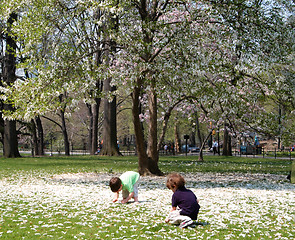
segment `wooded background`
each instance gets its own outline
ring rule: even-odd
[[[165,143],[173,143],[177,152],[184,134],[190,134],[190,143],[198,143],[202,150],[210,138],[222,137],[223,155],[231,155],[232,141],[249,133],[278,140],[278,147],[294,145],[294,94],[295,90],[294,67],[294,1],[271,0],[247,1],[242,0],[180,1],[156,0],[127,1],[65,0],[29,0],[2,0],[0,4],[1,118],[1,137],[4,157],[19,157],[19,145],[32,144],[36,155],[43,155],[45,146],[54,145],[64,149],[65,154],[69,156],[71,148],[86,148],[90,154],[95,154],[100,141],[104,140],[101,155],[120,155],[117,142],[134,141],[139,160],[139,173],[144,174],[162,174],[158,167],[159,151]]]

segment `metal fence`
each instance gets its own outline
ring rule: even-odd
[[[237,148],[233,150],[233,154],[234,156],[259,157],[266,158],[285,159],[295,159],[295,153],[291,148],[279,149],[279,150],[276,148],[272,149],[268,148],[267,149],[263,148],[261,148],[261,151],[254,151],[256,150],[250,151],[241,151],[244,149],[238,148],[237,150]]]

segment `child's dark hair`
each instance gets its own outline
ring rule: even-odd
[[[179,188],[184,187],[185,183],[185,180],[184,179],[180,174],[176,173],[172,173],[167,176],[167,180],[166,184],[167,188],[168,188],[174,191],[178,189]]]
[[[120,188],[122,184],[121,179],[118,177],[115,177],[111,178],[111,179],[109,183],[110,189],[111,187],[112,192],[117,192]]]

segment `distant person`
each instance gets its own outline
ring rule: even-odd
[[[96,155],[99,154],[101,149],[98,147],[96,153],[95,152]]]
[[[255,135],[254,142],[255,147],[256,146],[260,145],[259,138],[256,136]]]
[[[133,198],[135,203],[138,203],[138,182],[140,177],[139,173],[132,171],[128,171],[124,173],[119,177],[114,177],[110,179],[109,185],[113,193],[114,191],[115,195],[115,198],[114,196],[113,202],[117,202],[119,198],[119,192],[122,191],[122,194],[123,200],[121,200],[121,203],[126,203],[131,199]]]
[[[218,151],[218,144],[216,140],[213,142],[212,148],[213,146],[213,150],[214,156]]]
[[[95,154],[99,154],[102,148],[102,143],[99,141],[97,150]]]
[[[195,227],[194,221],[192,221],[197,219],[200,207],[197,198],[194,193],[190,190],[185,188],[185,180],[180,174],[176,173],[171,173],[173,174],[168,175],[167,179],[166,186],[173,191],[172,202],[172,208],[170,213],[164,222],[180,226],[182,228],[191,227]]]
[[[166,144],[165,143],[164,148],[165,154],[169,153],[168,152],[168,145]]]

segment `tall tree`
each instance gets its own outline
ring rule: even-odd
[[[153,92],[160,87],[170,88],[171,84],[165,86],[160,84],[163,80],[174,79],[187,91],[187,95],[193,95],[198,101],[200,111],[206,106],[206,117],[202,120],[215,119],[219,126],[225,119],[229,124],[229,129],[235,129],[239,125],[234,118],[248,120],[249,106],[254,109],[253,114],[258,112],[260,106],[255,106],[256,100],[265,93],[261,90],[268,87],[257,76],[262,73],[262,69],[275,59],[278,60],[276,54],[283,56],[282,48],[276,48],[281,39],[276,38],[277,34],[286,35],[282,27],[285,11],[289,12],[283,2],[275,1],[270,6],[264,1],[221,1],[217,0],[200,2],[188,1],[179,1],[175,2],[165,1],[140,1],[122,2],[122,6],[130,10],[123,15],[120,22],[122,31],[119,35],[122,51],[119,52],[117,68],[124,68],[126,72],[118,71],[121,76],[121,85],[130,86],[133,98],[133,105],[134,125],[137,138],[139,159],[139,169],[142,174],[158,172],[149,167],[149,162],[157,162],[158,158],[152,150],[157,134],[155,119],[159,95],[159,91]],[[143,136],[139,127],[139,101],[135,98],[142,97],[143,92],[149,96],[149,109],[147,116],[149,130],[148,155],[145,151]],[[167,97],[167,91],[163,91],[163,98]],[[123,44],[131,41],[131,44]],[[244,123],[244,128],[248,127]]]
[[[17,20],[17,14],[14,12],[12,12],[9,17],[7,23],[7,29],[5,38],[6,48],[4,57],[3,72],[3,85],[11,86],[15,82],[16,78],[15,71],[16,73],[16,51],[17,47],[15,34],[13,33],[12,26]],[[16,121],[9,119],[4,119],[3,149],[5,157],[21,157],[18,149],[18,143],[16,127]],[[2,112],[13,112],[14,110],[12,103],[4,103],[3,107]]]
[[[30,125],[29,123],[29,128],[32,136],[32,140],[34,153],[36,156],[43,156],[44,154],[44,137],[43,128],[41,120],[39,116],[38,116],[33,120],[32,118]]]
[[[41,119],[38,115],[37,117],[36,115],[35,120],[37,132],[37,144],[38,142],[36,149],[37,149],[36,154],[40,156],[43,156],[44,154],[44,135],[42,123]]]
[[[117,141],[117,106],[116,95],[113,93],[116,91],[116,87],[113,85],[111,85],[111,78],[106,78],[104,81],[104,91],[106,95],[110,97],[110,100],[108,97],[104,99],[104,112],[103,135],[103,145],[102,149],[100,153],[102,155],[107,155],[111,156],[116,155],[120,155],[118,146]],[[103,35],[105,43],[104,52],[104,64],[108,66],[112,64],[114,60],[114,56],[116,51],[116,42],[110,37],[111,33],[116,32],[118,28],[118,18],[115,14],[109,13],[106,18],[107,19],[103,29],[104,33]]]
[[[96,9],[103,8],[105,12],[108,12],[109,6],[95,2],[84,3],[73,1],[68,1],[64,2],[52,0],[40,4],[34,1],[24,4],[20,8],[18,1],[13,1],[14,7],[18,7],[22,14],[21,20],[15,27],[20,35],[20,41],[23,43],[22,48],[22,53],[26,60],[20,67],[28,70],[33,77],[18,82],[16,86],[11,86],[10,91],[10,96],[14,101],[17,113],[9,115],[15,119],[20,119],[28,121],[38,115],[43,115],[61,109],[65,103],[68,111],[63,114],[69,114],[77,108],[79,101],[84,101],[91,105],[93,121],[90,121],[90,130],[89,144],[91,152],[94,154],[97,148],[98,119],[100,99],[102,90],[102,84],[103,78],[100,70],[102,46],[103,41],[100,34],[102,30],[101,22],[104,16],[98,13]],[[66,93],[67,98],[62,104],[59,100],[59,95]],[[10,10],[9,5],[7,5],[7,10]],[[4,6],[9,3],[5,1]]]
[[[231,0],[227,1],[218,0],[197,2],[188,0],[178,1],[120,1],[120,5],[115,1],[63,1],[51,0],[38,5],[33,1],[20,7],[18,0],[4,1],[1,14],[7,17],[13,7],[25,10],[21,20],[14,26],[24,42],[23,53],[27,58],[27,62],[19,66],[30,70],[35,76],[27,81],[16,81],[13,86],[5,88],[5,98],[13,99],[16,110],[9,116],[13,119],[24,119],[28,121],[36,116],[60,109],[58,95],[68,92],[67,106],[73,109],[81,99],[88,103],[95,104],[91,94],[96,87],[99,80],[111,79],[114,85],[132,96],[133,103],[132,110],[139,160],[139,170],[141,174],[161,174],[158,164],[157,139],[158,134],[159,104],[165,99],[178,99],[181,95],[192,96],[197,102],[196,108],[200,114],[200,121],[205,122],[213,118],[219,127],[226,120],[231,131],[257,127],[259,123],[264,126],[272,122],[274,115],[264,119],[258,115],[264,112],[262,104],[256,104],[265,96],[271,94],[265,80],[274,85],[265,75],[272,64],[280,65],[294,54],[294,31],[291,24],[286,24],[286,20],[295,4],[290,1],[274,1],[270,4],[266,1]],[[101,18],[93,17],[100,8],[118,18],[120,25],[118,31],[108,32],[111,40],[116,42],[117,50],[111,62],[97,63],[95,54],[109,48],[105,36],[93,33],[94,28],[101,31],[108,14]],[[142,127],[141,106],[145,109],[148,133],[144,132]],[[149,137],[146,148],[145,133]],[[171,101],[172,106],[176,101]]]
[[[126,1],[121,4],[126,10],[129,9],[120,19],[120,29],[118,43],[122,49],[117,56],[117,64],[113,67],[119,67],[124,68],[128,71],[122,74],[120,79],[125,78],[120,84],[131,86],[129,90],[132,96],[133,103],[132,108],[134,127],[136,139],[137,150],[139,158],[139,172],[144,175],[147,174],[162,174],[158,166],[158,132],[157,127],[158,109],[157,105],[158,101],[158,81],[162,79],[165,72],[162,62],[167,56],[162,54],[175,46],[170,43],[173,38],[185,28],[187,16],[183,15],[185,8],[185,2],[171,3],[168,1],[143,1],[139,2],[133,1],[130,2]],[[143,129],[141,128],[140,109],[140,103],[146,94],[148,97],[148,111],[146,111],[148,118],[148,135],[147,148]],[[132,40],[132,44],[125,44]],[[182,11],[177,10],[178,6]],[[121,70],[116,68],[112,70]],[[112,79],[119,80],[115,78]]]

